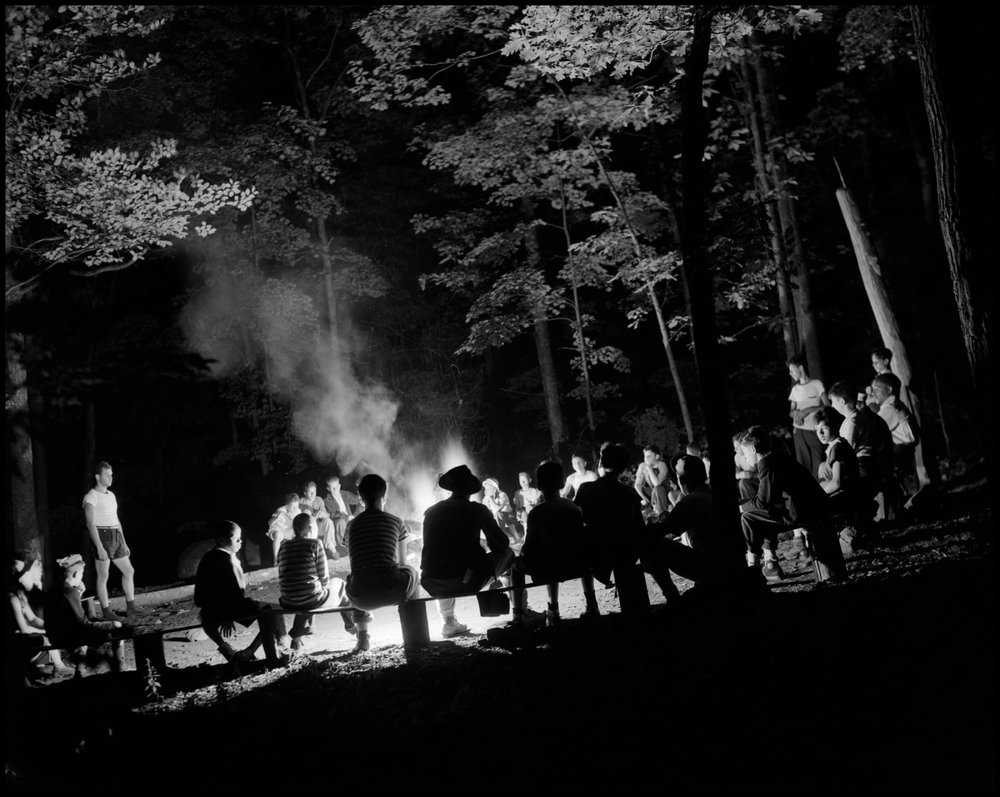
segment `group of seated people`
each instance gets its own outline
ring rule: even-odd
[[[295,538],[293,525],[295,517],[304,512],[316,520],[318,536],[329,559],[336,560],[347,554],[345,539],[347,524],[358,511],[359,500],[357,495],[342,488],[339,476],[332,475],[326,480],[327,494],[323,499],[317,495],[317,484],[311,480],[305,484],[303,494],[290,493],[285,496],[284,503],[272,515],[268,523],[267,537],[272,541],[273,562],[277,564],[279,549],[283,541]]]
[[[75,554],[57,560],[61,578],[47,592],[42,592],[42,565],[37,556],[29,551],[19,551],[14,556],[9,576],[8,630],[13,633],[18,654],[36,652],[18,662],[26,665],[15,673],[28,686],[43,685],[69,677],[89,675],[104,670],[120,671],[122,664],[121,639],[129,633],[129,626],[120,620],[94,619],[87,615],[82,604],[84,563],[82,556]],[[62,651],[68,651],[70,664],[64,663]]]

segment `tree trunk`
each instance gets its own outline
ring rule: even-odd
[[[766,146],[759,112],[757,106],[755,82],[748,62],[745,58],[741,64],[748,125],[752,135],[752,148],[757,178],[758,193],[765,208],[776,274],[776,282],[786,359],[799,355],[798,331],[793,313],[792,293],[788,275],[787,257],[774,199],[774,191],[765,161]]]
[[[33,462],[33,479],[35,494],[36,515],[38,523],[40,538],[43,542],[43,546],[51,543],[51,533],[49,521],[49,504],[45,417],[44,400],[42,396],[37,390],[28,388],[28,401],[30,421],[29,426],[31,434]]]
[[[980,168],[991,171],[986,163],[979,164],[974,156],[975,142],[965,142],[961,123],[956,120],[961,111],[972,111],[953,107],[953,98],[959,95],[958,81],[969,81],[970,75],[961,72],[957,57],[943,48],[938,37],[939,31],[947,26],[942,22],[941,13],[954,14],[952,10],[941,11],[922,5],[910,6],[935,168],[940,227],[943,239],[962,331],[975,387],[984,395],[996,395],[989,391],[994,376],[990,365],[990,341],[992,325],[993,278],[988,272],[997,267],[989,251],[977,252],[979,243],[976,214],[984,211],[971,206],[993,194],[992,186],[982,186],[989,194],[979,192],[979,182],[989,177],[975,172]]]
[[[878,258],[868,237],[858,209],[848,191],[842,188],[836,190],[836,196],[849,232],[864,285],[884,344],[892,353],[894,370],[902,385],[902,400],[910,406],[919,419],[919,402],[910,387],[912,372],[906,348],[902,340],[898,324],[882,276]],[[916,458],[917,475],[921,485],[927,484],[930,480],[924,458],[923,443],[917,447]]]
[[[710,459],[710,477],[716,522],[734,542],[741,540],[729,413],[728,386],[718,342],[713,291],[713,277],[706,251],[706,230],[704,152],[707,135],[702,96],[704,73],[707,67],[713,7],[698,6],[694,11],[694,32],[684,64],[684,77],[681,85],[682,167],[682,273],[684,289],[691,317],[692,336],[708,436]]]
[[[759,34],[755,33],[753,37],[757,46],[754,60],[759,89],[760,109],[773,183],[777,194],[777,208],[790,269],[793,290],[791,297],[795,313],[799,343],[804,348],[809,375],[822,379],[823,373],[817,328],[812,307],[810,278],[798,221],[797,205],[789,190],[789,168],[783,152],[777,144],[781,131],[776,105],[777,99],[773,85],[771,64],[765,58],[759,45]]]
[[[45,542],[40,535],[36,512],[32,444],[25,368],[22,363],[23,335],[8,331],[6,338],[6,356],[9,397],[6,402],[6,416],[8,432],[8,464],[10,484],[11,513],[13,524],[13,542],[15,549],[25,549],[34,553],[45,563]]]
[[[694,427],[684,391],[679,388],[681,384],[680,376],[669,335],[669,331],[659,302],[653,284],[649,283],[647,287],[650,300],[655,312],[673,383],[678,389],[678,398],[683,421],[689,442],[693,443],[695,439]]]
[[[560,456],[562,445],[568,439],[562,411],[560,391],[553,358],[547,319],[539,310],[534,317],[534,337],[547,413],[552,446],[551,455]],[[526,255],[528,264],[533,267],[540,267],[541,261],[540,247],[536,228],[532,228],[525,238]],[[522,203],[522,211],[527,219],[533,215],[533,209],[527,204]]]

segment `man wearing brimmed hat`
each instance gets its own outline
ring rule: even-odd
[[[437,484],[451,496],[440,501],[425,512],[423,524],[423,547],[421,563],[421,585],[431,595],[437,598],[443,622],[442,637],[449,638],[468,632],[468,628],[457,620],[454,613],[455,596],[473,594],[508,570],[513,560],[508,538],[500,528],[489,509],[468,499],[483,488],[482,482],[463,464],[442,474]],[[485,535],[489,553],[485,551],[480,543],[480,532]]]

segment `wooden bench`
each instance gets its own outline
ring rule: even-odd
[[[634,619],[640,619],[649,615],[650,607],[644,572],[638,564],[625,568],[620,568],[613,573],[622,614]],[[427,603],[438,598],[428,596],[410,599],[398,605],[403,638],[404,649],[411,650],[430,644],[429,626],[426,608]],[[526,589],[577,580],[581,575],[575,575],[559,581],[536,582],[532,581],[523,585]],[[453,597],[468,597],[478,595],[482,590],[464,593]],[[510,586],[495,591],[510,592],[517,588]]]

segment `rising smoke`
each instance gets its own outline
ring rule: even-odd
[[[263,279],[229,275],[219,269],[183,309],[182,326],[192,347],[212,363],[212,374],[220,379],[262,359],[269,389],[275,399],[291,407],[293,433],[309,448],[318,463],[335,463],[341,474],[376,472],[390,483],[389,510],[404,517],[422,517],[423,511],[441,496],[434,491],[438,474],[462,462],[475,469],[458,440],[418,441],[404,439],[395,426],[401,404],[384,384],[360,376],[350,353],[359,345],[356,336],[342,329],[336,337],[325,332],[313,296],[321,296],[322,286],[297,276]]]

